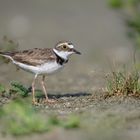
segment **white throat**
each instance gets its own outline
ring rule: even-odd
[[[53,50],[57,55],[66,60],[68,60],[68,56],[72,54],[72,52],[59,51],[58,51],[54,48]]]

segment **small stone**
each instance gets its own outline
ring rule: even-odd
[[[66,104],[66,107],[71,107],[71,105],[68,101]]]
[[[79,108],[75,108],[75,111],[79,110]]]

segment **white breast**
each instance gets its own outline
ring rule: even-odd
[[[38,66],[39,72],[41,74],[46,74],[44,73],[50,74],[54,72],[63,67],[63,66],[59,64],[56,62],[49,62],[51,63],[46,63],[40,66]]]
[[[40,65],[36,66],[32,66],[25,64],[14,61],[15,64],[18,65],[18,66],[26,71],[28,71],[35,74],[50,74],[57,71],[59,69],[63,67],[62,65],[57,64],[57,62],[53,62],[47,63]]]

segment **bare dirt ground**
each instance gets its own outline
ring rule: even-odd
[[[137,99],[130,97],[113,97],[106,99],[102,97],[103,93],[99,92],[95,92],[93,97],[93,93],[82,93],[58,94],[50,95],[49,97],[57,100],[58,101],[54,104],[44,105],[43,104],[34,108],[36,108],[41,111],[42,115],[46,116],[46,117],[54,115],[60,118],[64,118],[69,116],[73,114],[79,117],[80,121],[80,127],[78,128],[66,129],[59,127],[57,127],[50,131],[42,134],[33,134],[25,136],[21,136],[17,137],[16,138],[17,139],[21,139],[25,140],[32,139],[36,139],[36,140],[40,138],[44,140],[46,139],[51,140],[55,139],[56,140],[66,140],[64,139],[72,140],[70,139],[79,140],[101,139],[109,140],[113,139],[117,140],[121,139],[126,140],[138,140],[140,136],[140,111],[139,113],[140,108],[140,104],[139,99]],[[2,139],[8,140],[15,139],[15,138],[15,137],[7,136],[3,137],[2,135]],[[5,102],[4,99],[1,98],[1,102]],[[26,98],[25,101],[29,101]]]
[[[61,127],[57,127],[50,131],[45,133],[39,134],[33,134],[22,136],[16,137],[16,139],[21,139],[25,140],[32,139],[36,140],[41,138],[43,140],[72,140],[70,139],[77,140],[85,140],[96,139],[103,140],[101,139],[108,140],[122,140],[120,139],[127,140],[138,140],[140,136],[140,105],[140,101],[138,98],[130,97],[113,96],[109,98],[105,98],[105,94],[101,87],[95,90],[92,84],[89,84],[85,81],[91,81],[91,83],[94,81],[92,76],[84,76],[83,74],[83,78],[78,76],[74,78],[69,78],[70,82],[66,82],[63,78],[58,76],[57,80],[53,80],[53,76],[50,77],[54,83],[55,84],[49,84],[50,88],[49,89],[49,98],[54,98],[57,102],[53,104],[44,104],[34,107],[39,110],[42,115],[46,116],[46,120],[50,116],[54,115],[61,119],[66,118],[72,115],[77,115],[80,121],[80,126],[77,128],[65,129]],[[7,140],[15,139],[15,137],[7,135],[1,138]],[[31,96],[24,99],[29,105],[31,105]],[[6,98],[0,98],[1,105],[2,104],[8,101]],[[101,85],[105,85],[105,79],[98,76],[96,77],[102,80]],[[42,95],[38,97],[41,104],[44,96]],[[77,81],[78,87],[74,83],[76,78],[79,83]],[[53,85],[56,84],[56,86]]]

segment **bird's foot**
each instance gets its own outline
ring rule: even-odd
[[[39,106],[41,104],[37,102],[38,101],[33,100],[32,103],[32,105]]]
[[[48,104],[46,103],[48,103],[52,104],[57,102],[57,100],[51,99],[45,99],[44,103]]]

